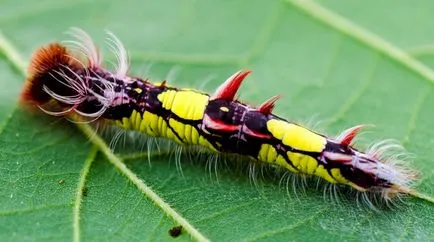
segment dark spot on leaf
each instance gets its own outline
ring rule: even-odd
[[[65,180],[61,179],[58,181],[58,184],[64,184]]]
[[[177,236],[181,235],[183,227],[179,225],[180,226],[175,226],[173,227],[168,231],[170,236],[174,238],[179,237]]]
[[[88,194],[88,188],[86,187],[84,187],[82,193],[82,194],[85,198]]]

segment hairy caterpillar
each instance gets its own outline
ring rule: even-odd
[[[252,107],[233,98],[249,71],[240,71],[231,76],[211,95],[195,90],[170,86],[164,81],[157,83],[128,75],[128,61],[127,52],[117,37],[109,32],[109,40],[118,61],[116,72],[111,72],[102,67],[102,58],[91,38],[81,29],[72,29],[77,41],[70,41],[71,46],[80,53],[76,54],[62,44],[53,43],[36,51],[31,61],[26,82],[21,95],[22,102],[29,106],[37,106],[49,115],[73,117],[90,122],[103,121],[130,130],[136,130],[150,136],[167,138],[181,145],[198,146],[206,148],[212,151],[246,156],[261,162],[284,168],[293,173],[320,177],[330,183],[350,186],[358,191],[376,193],[388,201],[400,194],[412,193],[411,187],[416,176],[414,172],[406,168],[399,159],[399,154],[391,155],[389,151],[397,146],[383,141],[364,152],[357,150],[353,145],[353,140],[364,125],[359,125],[346,130],[336,137],[327,137],[284,119],[271,113],[279,96],[272,97],[258,107]]]

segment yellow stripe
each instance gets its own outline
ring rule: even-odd
[[[142,122],[142,115],[139,113],[136,114],[136,119],[134,129],[136,130],[140,130],[140,126]]]
[[[193,91],[183,89],[178,91],[171,90],[163,92],[158,95],[158,99],[162,102],[164,108],[171,111],[179,117],[183,119],[192,120],[202,120],[206,106],[208,103],[209,96]]]
[[[298,171],[291,166],[291,165],[287,163],[286,159],[280,155],[278,155],[275,163],[278,165],[287,169],[294,173],[299,173],[299,171]]]
[[[313,174],[318,165],[318,162],[313,158],[307,155],[291,152],[287,152],[287,154],[289,158],[297,169],[306,174]]]
[[[268,144],[262,144],[260,150],[258,154],[258,160],[272,164],[275,163],[277,156],[277,152],[273,146]]]
[[[341,170],[337,168],[333,168],[332,170],[331,168],[331,172],[334,179],[340,183],[345,184],[349,184],[349,181],[343,177],[340,171]]]
[[[179,117],[186,120],[202,120],[209,98],[208,96],[189,89],[182,89],[180,90],[170,90],[160,93],[157,97],[160,102],[162,102],[162,107],[170,111]],[[196,128],[171,119],[169,122],[170,125],[178,134],[182,138],[184,143],[193,145],[202,143],[208,147],[213,147],[209,143],[202,140],[205,138],[200,139],[199,133]],[[168,128],[168,127],[163,124],[161,119],[158,119],[158,130],[166,137],[173,140],[173,135],[171,131],[163,131]]]
[[[209,143],[209,141],[207,139],[202,136],[199,136],[199,137],[198,141],[199,140],[198,144],[203,147],[205,147],[215,152],[218,152],[218,149],[217,151],[211,143]]]
[[[315,133],[303,127],[282,120],[272,119],[267,122],[267,127],[271,134],[276,138],[282,141],[283,144],[287,145],[296,149],[311,152],[320,152],[324,149],[326,142],[326,138]]]
[[[267,122],[267,127],[269,131],[275,138],[280,140],[283,144],[300,151],[313,152],[321,152],[325,147],[327,141],[324,137],[313,132],[303,127],[282,120],[272,119]],[[328,175],[328,173],[325,175],[318,166],[317,160],[307,155],[295,152],[287,152],[287,157],[297,169],[300,172],[307,174],[314,174],[318,171],[321,176],[329,176],[325,179],[335,180]],[[278,164],[283,166],[294,172],[294,168],[283,161],[283,157],[278,156],[277,161]],[[321,170],[317,171],[318,167]]]
[[[129,118],[124,117],[123,119],[122,117],[122,126],[126,129],[131,129],[131,127],[130,123]]]
[[[262,144],[258,154],[258,158],[261,162],[262,161],[270,163],[275,162],[273,161],[275,160],[271,161],[267,159],[267,155],[269,151],[270,147],[270,145],[266,144]]]
[[[162,107],[168,110],[171,110],[173,102],[174,99],[177,92],[178,91],[172,90],[167,90],[167,91],[160,93],[157,97],[162,104]]]
[[[140,126],[140,131],[152,136],[157,137],[155,136],[159,136],[158,130],[158,123],[159,117],[156,115],[149,112],[144,112],[142,122]]]
[[[319,165],[315,171],[314,174],[325,179],[326,180],[331,183],[337,183],[337,181],[330,176],[328,172],[324,167],[323,165]]]

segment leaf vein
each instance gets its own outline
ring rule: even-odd
[[[247,51],[244,58],[240,59],[239,65],[244,67],[249,65],[250,62],[257,56],[261,54],[264,50],[269,40],[272,35],[275,28],[281,16],[282,10],[281,2],[276,2],[275,6],[276,5],[268,16],[265,22],[252,46],[250,50]]]
[[[45,210],[60,208],[68,208],[72,206],[72,204],[46,204],[48,205],[39,206],[28,208],[12,210],[4,211],[0,211],[0,217],[15,215],[20,214],[36,212],[40,211]]]
[[[408,124],[407,133],[402,142],[404,146],[405,145],[410,142],[410,137],[416,128],[416,123],[421,111],[421,108],[424,104],[429,96],[431,92],[431,88],[425,88],[422,93],[419,97],[413,111]]]
[[[155,53],[149,52],[145,53],[135,52],[131,55],[131,60],[144,61],[158,62],[165,63],[172,63],[190,65],[197,65],[202,66],[206,65],[210,66],[210,65],[214,66],[229,65],[236,65],[240,62],[241,57],[237,55],[228,55],[224,56],[220,55],[204,54],[197,54],[185,55],[177,53],[165,53],[161,52]]]
[[[154,241],[157,239],[155,238],[158,230],[158,228],[160,228],[163,222],[163,220],[165,217],[166,216],[162,215],[159,220],[157,224],[156,222],[155,225],[148,239],[148,241]]]
[[[342,118],[344,117],[348,110],[350,110],[353,105],[360,99],[363,94],[368,88],[371,83],[372,83],[374,75],[378,66],[378,62],[380,58],[376,55],[372,65],[368,69],[367,75],[363,78],[363,79],[360,86],[357,88],[355,90],[350,96],[337,110],[338,110],[336,114],[331,117],[327,122],[326,125],[329,126],[337,122]]]
[[[342,47],[342,39],[343,39],[341,35],[339,35],[337,39],[334,47],[333,50],[330,61],[327,67],[325,76],[321,80],[320,86],[324,86],[327,79],[329,79],[330,76],[332,72],[333,68],[335,68],[341,47]]]
[[[19,53],[16,50],[7,38],[0,32],[0,54],[3,54],[6,58],[6,59],[11,65],[14,70],[17,71],[24,76],[26,75],[25,72],[27,64],[23,60]]]
[[[197,222],[203,222],[209,220],[214,219],[225,214],[230,213],[230,212],[239,210],[241,208],[246,207],[256,202],[256,199],[252,199],[252,200],[237,204],[237,205],[229,207],[225,209],[219,211],[208,216],[202,218],[198,220],[195,221]]]
[[[255,241],[267,238],[284,232],[293,230],[315,219],[326,212],[330,210],[330,206],[320,210],[308,217],[300,220],[295,223],[278,229],[265,232],[249,240],[250,241]]]
[[[286,2],[320,22],[354,39],[378,52],[383,54],[413,72],[421,76],[425,80],[434,85],[434,71],[430,68],[418,60],[412,57],[407,53],[391,43],[377,35],[367,30],[345,18],[313,1],[309,0],[285,0]]]
[[[73,209],[73,241],[75,242],[79,242],[80,240],[80,211],[83,198],[83,192],[85,188],[86,179],[89,172],[92,164],[95,159],[98,152],[97,146],[93,145],[90,150],[88,156],[84,162],[84,164],[79,177],[77,189]]]
[[[133,172],[108,148],[107,144],[103,141],[101,137],[94,132],[89,125],[83,124],[76,124],[80,129],[98,148],[114,166],[134,184],[141,191],[158,206],[171,217],[181,225],[191,236],[197,240],[202,241],[208,241],[208,239],[203,235],[192,225],[173,208],[166,202],[146,184]]]

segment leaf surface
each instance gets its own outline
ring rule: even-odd
[[[413,166],[423,174],[418,190],[427,194],[434,194],[434,172],[432,159],[434,155],[433,106],[433,57],[434,30],[431,23],[432,1],[420,1],[410,9],[410,1],[348,1],[326,0],[317,2],[303,1],[179,1],[173,0],[151,1],[23,1],[19,4],[15,1],[2,1],[0,12],[0,119],[0,240],[23,241],[27,240],[48,241],[70,240],[105,241],[169,240],[168,230],[174,226],[187,224],[193,228],[182,231],[181,240],[208,238],[212,240],[268,240],[272,241],[295,240],[411,240],[424,241],[432,239],[434,234],[434,205],[420,199],[408,198],[400,209],[374,212],[358,206],[355,201],[334,202],[324,198],[323,191],[309,188],[295,196],[289,183],[289,197],[285,185],[279,187],[279,178],[263,179],[254,184],[245,168],[219,168],[217,178],[207,161],[182,160],[182,173],[175,163],[173,156],[154,156],[148,165],[147,157],[140,156],[134,159],[125,159],[126,167],[116,166],[121,154],[110,158],[102,146],[95,145],[74,125],[22,110],[16,103],[24,77],[22,65],[15,52],[27,63],[34,49],[51,41],[65,40],[63,32],[73,25],[88,31],[104,47],[104,28],[113,31],[124,43],[130,52],[133,75],[146,75],[155,80],[168,79],[173,85],[200,88],[211,91],[237,69],[248,68],[253,70],[241,90],[241,99],[253,104],[259,104],[275,94],[283,95],[277,106],[277,113],[294,121],[321,121],[320,130],[334,136],[345,128],[361,123],[374,124],[377,128],[364,135],[361,145],[368,145],[370,141],[393,138],[402,142],[407,150],[416,155]],[[145,188],[149,189],[166,202],[155,200]],[[104,54],[113,60],[104,48]]]

